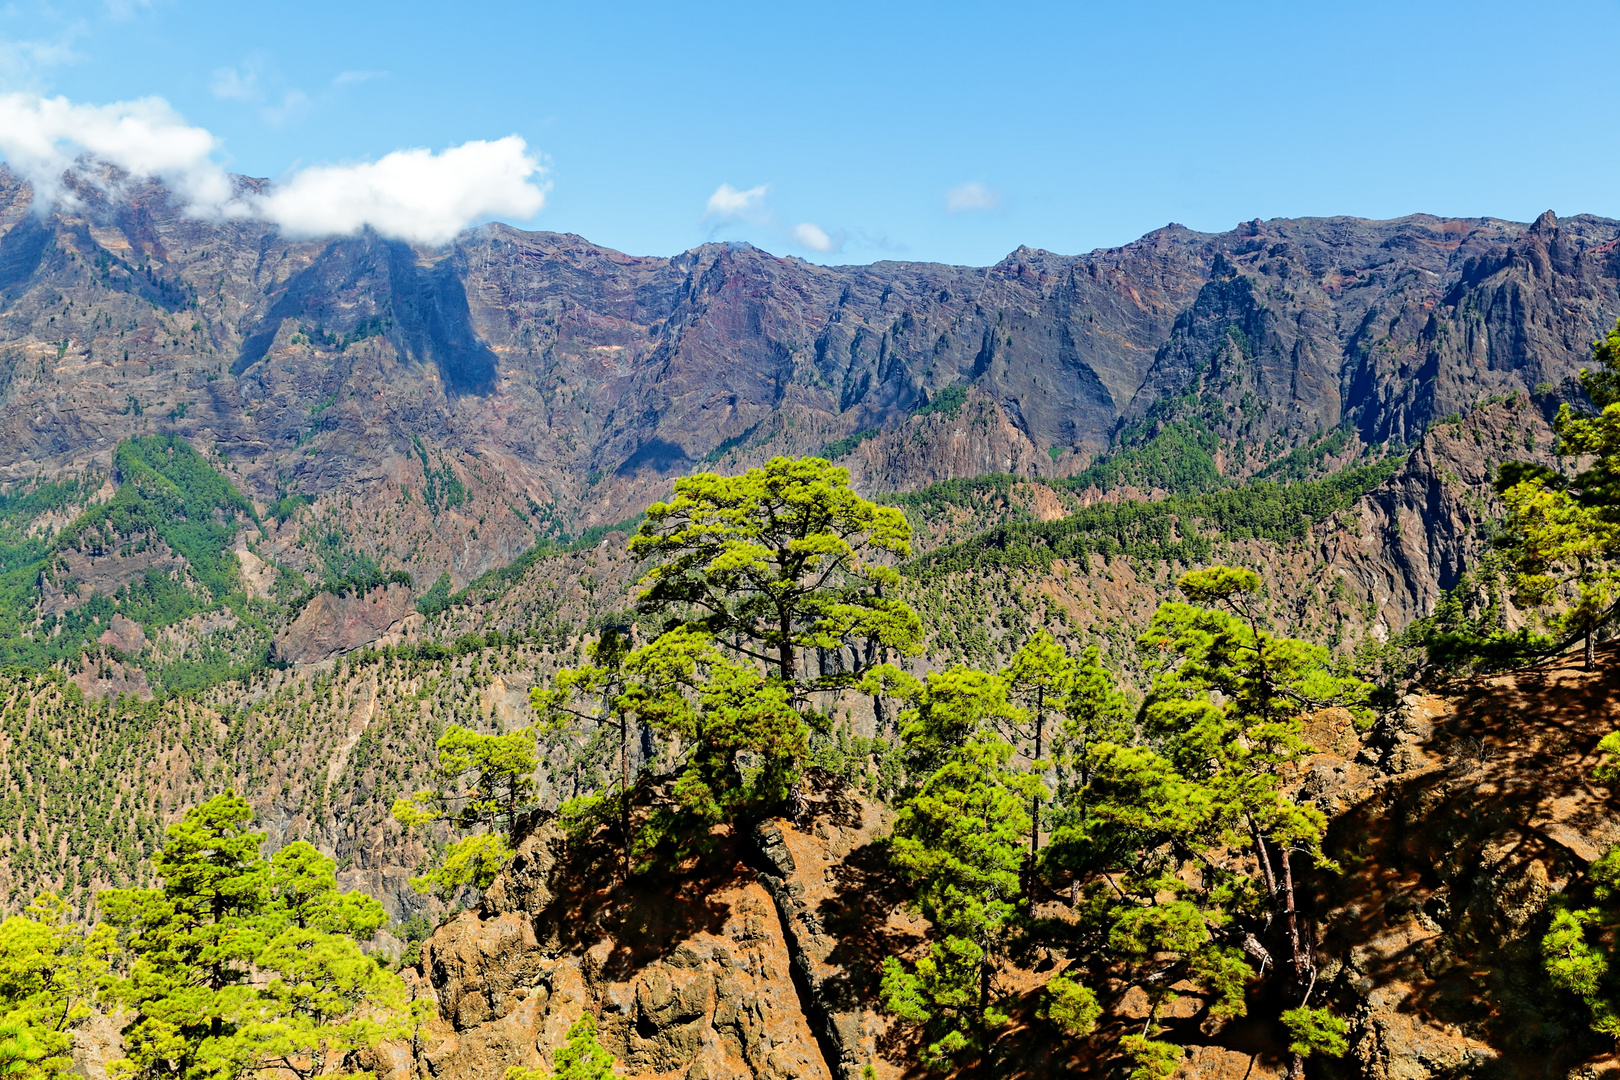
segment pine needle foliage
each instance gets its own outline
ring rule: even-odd
[[[152,861],[163,885],[149,889],[108,890],[99,899],[108,924],[122,932],[129,955],[128,975],[110,984],[107,998],[131,1014],[123,1033],[126,1057],[109,1066],[116,1077],[230,1080],[269,1067],[306,1079],[323,1073],[352,1052],[409,1034],[426,1016],[430,1002],[415,1000],[382,959],[362,953],[355,939],[369,937],[386,920],[380,904],[370,897],[336,890],[334,864],[303,842],[291,844],[270,861],[259,853],[265,835],[250,830],[252,811],[242,797],[226,792],[193,809],[167,830],[166,842]]]

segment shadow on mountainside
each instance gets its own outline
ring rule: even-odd
[[[1532,669],[1457,683],[1440,696],[1409,695],[1399,709],[1359,736],[1344,719],[1320,723],[1323,747],[1290,782],[1330,814],[1327,850],[1340,869],[1308,872],[1301,886],[1307,924],[1321,934],[1316,1002],[1351,1021],[1347,1055],[1308,1062],[1310,1077],[1372,1080],[1599,1076],[1610,1044],[1590,1031],[1580,1003],[1549,986],[1539,953],[1551,897],[1567,888],[1580,897],[1590,863],[1620,839],[1620,818],[1608,791],[1589,782],[1600,738],[1620,726],[1620,647],[1610,647],[1595,673],[1581,672],[1578,658],[1559,658]],[[608,833],[571,845],[550,825],[535,830],[479,912],[459,917],[467,932],[484,935],[454,952],[450,923],[435,936],[445,1005],[483,1032],[493,1032],[536,1000],[564,1001],[564,967],[575,963],[617,1049],[653,1063],[648,1046],[666,1047],[667,1065],[689,1060],[703,1038],[731,1039],[735,1021],[715,1004],[744,953],[764,958],[752,1008],[784,1038],[808,1025],[835,1077],[845,1080],[873,1063],[881,1080],[922,1080],[917,1031],[884,1015],[879,1002],[882,964],[891,955],[914,961],[926,947],[926,925],[905,910],[909,892],[888,864],[889,812],[814,769],[802,814],[763,821],[749,835],[717,828],[703,854],[623,883]],[[1146,997],[1115,972],[1084,971],[1106,1010],[1094,1036],[1068,1040],[1040,1015],[1045,985],[1087,931],[1059,894],[1042,894],[1034,914],[1052,929],[1049,947],[1026,946],[997,972],[996,987],[1014,1014],[987,1052],[955,1075],[978,1078],[1113,1077],[1120,1073],[1117,1043],[1147,1022]],[[1278,1080],[1288,1069],[1280,978],[1255,984],[1248,1017],[1223,1023],[1208,1016],[1208,1003],[1188,987],[1159,1014],[1164,1038],[1185,1048],[1179,1080]],[[678,1023],[656,1020],[668,985],[690,976],[715,989],[709,1012]],[[465,1042],[466,1070],[484,1060]],[[805,1054],[811,1039],[792,1035]]]
[[[1558,1076],[1613,1045],[1589,1030],[1581,1002],[1552,988],[1541,967],[1540,940],[1550,920],[1548,899],[1566,887],[1581,895],[1586,868],[1620,837],[1613,797],[1590,781],[1601,737],[1620,726],[1620,648],[1603,649],[1595,672],[1583,672],[1578,656],[1557,658],[1525,671],[1472,679],[1448,687],[1446,704],[1411,710],[1405,768],[1332,824],[1326,846],[1342,872],[1319,874],[1312,883],[1322,940],[1323,986],[1342,1014],[1355,1018],[1350,1055],[1313,1065],[1314,1074],[1364,1077],[1395,1058],[1419,1058],[1441,1071],[1508,1077]]]

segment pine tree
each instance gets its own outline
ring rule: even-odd
[[[1128,741],[1131,731],[1124,697],[1118,690],[1095,645],[1089,646],[1076,659],[1044,629],[1031,637],[1002,672],[1012,700],[1021,704],[1028,719],[1015,726],[1028,740],[1033,769],[1046,787],[1046,776],[1057,766],[1060,802],[1072,799],[1068,777],[1075,774],[1081,787],[1085,784],[1086,752],[1092,743],[1100,741]],[[1027,896],[1032,903],[1040,857],[1041,797],[1031,802]],[[1061,834],[1067,816],[1061,804],[1052,823]]]
[[[808,689],[855,685],[866,669],[882,661],[884,650],[915,651],[920,635],[920,621],[907,605],[886,595],[898,581],[898,572],[884,561],[910,555],[910,527],[899,510],[865,501],[850,488],[848,471],[819,458],[777,458],[736,478],[707,473],[677,480],[672,501],[653,504],[629,547],[631,554],[655,560],[638,601],[639,611],[669,614],[679,623],[707,631],[718,645],[766,665],[789,688],[795,705]],[[807,650],[836,651],[840,657],[850,654],[835,670],[810,676],[802,659]]]
[[[1303,716],[1330,705],[1345,706],[1364,720],[1367,684],[1336,672],[1327,649],[1271,632],[1262,619],[1258,576],[1247,570],[1216,566],[1183,575],[1178,586],[1188,601],[1161,604],[1138,647],[1159,669],[1141,712],[1140,739],[1090,738],[1083,751],[1085,783],[1046,857],[1047,866],[1093,879],[1080,913],[1102,944],[1100,959],[1119,969],[1148,994],[1150,1010],[1142,1031],[1120,1045],[1143,1077],[1173,1072],[1180,1051],[1153,1038],[1155,1018],[1178,982],[1191,983],[1207,996],[1212,1016],[1244,1015],[1246,983],[1273,965],[1267,943],[1284,951],[1289,1031],[1310,1053],[1331,1050],[1332,1015],[1309,1006],[1316,975],[1310,936],[1296,907],[1293,868],[1298,857],[1328,867],[1321,846],[1326,821],[1316,809],[1297,803],[1281,790],[1282,773],[1310,751],[1301,738]],[[1092,717],[1101,732],[1129,735],[1108,707]],[[1301,1075],[1305,1052],[1296,1052],[1291,1071]]]
[[[0,1075],[39,1080],[66,1075],[71,1069],[72,1032],[90,1018],[98,986],[108,971],[108,958],[115,945],[113,929],[101,924],[88,931],[71,920],[71,908],[54,894],[44,893],[21,915],[8,916],[0,926]]]
[[[1620,589],[1620,521],[1615,517],[1620,508],[1591,504],[1560,475],[1544,468],[1528,470],[1503,468],[1497,482],[1508,511],[1504,531],[1494,541],[1516,571],[1512,580],[1514,601],[1524,607],[1544,607],[1563,601],[1554,625],[1579,635],[1583,642],[1583,664],[1587,671],[1594,667],[1596,631],[1611,617]]]
[[[264,835],[250,831],[251,810],[241,797],[229,792],[191,810],[167,831],[165,845],[152,859],[162,887],[104,891],[98,898],[109,925],[127,934],[128,976],[111,983],[108,998],[133,1014],[123,1033],[127,1057],[109,1066],[120,1077],[231,1080],[256,1070],[276,1067],[306,1078],[321,1073],[356,1050],[408,1034],[431,1006],[426,1000],[411,1002],[409,992],[382,960],[360,952],[354,935],[368,936],[384,921],[381,905],[369,897],[335,890],[335,865],[306,844],[290,845],[277,861],[267,861],[258,853]]]
[[[1031,730],[1028,734],[1033,771],[1043,776],[1051,764],[1047,761],[1049,716],[1062,710],[1075,678],[1074,663],[1066,650],[1044,629],[1034,634],[1017,652],[1002,673],[1014,699],[1020,701],[1029,718]],[[1029,813],[1030,820],[1028,857],[1026,867],[1026,896],[1033,902],[1034,878],[1040,843],[1041,819],[1041,795],[1032,796]]]
[[[1593,413],[1562,404],[1553,425],[1558,435],[1556,451],[1560,458],[1585,459],[1589,462],[1571,477],[1537,464],[1510,461],[1501,467],[1495,485],[1508,507],[1504,531],[1493,543],[1507,555],[1516,572],[1514,586],[1516,603],[1536,607],[1562,603],[1556,624],[1582,637],[1585,669],[1593,667],[1595,638],[1599,629],[1614,616],[1620,589],[1620,321],[1614,329],[1591,346],[1597,368],[1580,370],[1580,384],[1599,412]]]
[[[886,1009],[903,1020],[922,1026],[926,1040],[923,1063],[937,1069],[989,1045],[991,1033],[1009,1019],[994,990],[994,971],[1013,937],[1031,824],[1027,808],[1045,794],[1037,776],[1011,766],[1014,749],[1002,732],[1017,732],[1028,720],[1028,713],[1013,704],[1005,678],[960,666],[898,688],[911,702],[898,718],[912,787],[896,819],[890,851],[891,866],[915,889],[913,905],[932,923],[933,935],[928,954],[912,968],[891,957],[885,961],[881,996]]]
[[[588,1013],[582,1015],[570,1028],[567,1034],[568,1042],[553,1053],[555,1071],[549,1072],[541,1068],[509,1067],[505,1073],[505,1080],[618,1080],[618,1074],[614,1071],[615,1057],[599,1043],[594,1018]]]
[[[994,968],[1012,933],[1029,820],[1025,807],[1041,794],[1038,779],[1009,767],[1013,746],[991,732],[973,735],[954,750],[897,815],[891,847],[891,866],[916,888],[916,907],[932,924],[935,935],[928,954],[911,971],[895,957],[885,959],[881,993],[885,1007],[900,1018],[923,1026],[928,1039],[922,1062],[941,1069],[963,1053],[988,1046],[989,1033],[1010,1019],[992,992]]]
[[[1263,932],[1280,914],[1295,1010],[1307,1010],[1317,974],[1308,936],[1302,932],[1292,869],[1296,854],[1329,866],[1320,846],[1326,825],[1322,814],[1280,793],[1281,771],[1310,752],[1300,735],[1305,714],[1331,706],[1346,706],[1366,719],[1365,702],[1371,688],[1359,679],[1334,673],[1327,649],[1265,630],[1259,606],[1259,577],[1251,571],[1219,566],[1184,574],[1178,586],[1193,604],[1162,604],[1140,642],[1145,651],[1178,658],[1156,678],[1144,712],[1144,726],[1181,777],[1194,784],[1208,815],[1202,825],[1206,847],[1231,846],[1246,825],[1269,906],[1260,928]],[[1303,1054],[1295,1052],[1290,1072],[1296,1078],[1303,1075]],[[1220,962],[1216,978],[1233,966]]]
[[[440,865],[411,880],[412,889],[448,900],[464,887],[486,889],[515,850],[511,844],[523,814],[535,807],[535,774],[539,765],[535,750],[535,730],[529,726],[503,735],[481,733],[452,724],[437,741],[438,758],[435,770],[438,786],[395,800],[391,815],[409,830],[442,820],[461,830],[483,829],[452,843]]]

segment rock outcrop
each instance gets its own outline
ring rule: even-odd
[[[1342,872],[1319,876],[1314,917],[1321,932],[1322,982],[1328,997],[1353,1023],[1350,1054],[1330,1072],[1376,1080],[1428,1080],[1445,1076],[1565,1076],[1614,1045],[1591,1031],[1579,1003],[1550,987],[1541,968],[1540,940],[1549,923],[1548,901],[1560,891],[1581,889],[1587,867],[1620,839],[1620,810],[1609,793],[1591,781],[1597,741],[1620,725],[1620,657],[1609,648],[1598,671],[1582,672],[1578,657],[1564,657],[1522,672],[1470,680],[1438,696],[1409,696],[1398,710],[1345,750],[1353,757],[1316,758],[1305,788],[1333,818],[1327,848]]]
[[[1360,599],[1373,605],[1379,634],[1396,633],[1413,619],[1431,614],[1442,590],[1451,589],[1486,549],[1505,511],[1491,484],[1503,461],[1528,460],[1554,466],[1556,438],[1550,420],[1553,400],[1517,393],[1430,428],[1395,475],[1364,497],[1324,536],[1323,555],[1331,573],[1345,576]]]
[[[108,629],[103,632],[97,640],[99,644],[111,647],[123,654],[134,655],[144,650],[149,643],[141,625],[116,612],[111,618]]]
[[[880,1077],[901,1076],[909,1063],[893,1051],[889,1020],[875,1008],[882,959],[917,945],[927,924],[907,918],[899,909],[903,896],[897,892],[874,841],[886,835],[891,817],[885,808],[860,798],[842,784],[824,782],[812,785],[797,820],[771,819],[756,827],[756,838],[763,863],[760,880],[769,889],[781,918],[807,1014],[817,1028],[835,1080],[861,1080],[863,1069],[871,1064]]]
[[[773,897],[725,836],[713,856],[676,874],[649,875],[628,885],[614,883],[615,871],[576,853],[565,859],[562,836],[548,826],[531,832],[480,907],[452,918],[423,945],[422,971],[438,1003],[440,1021],[419,1062],[428,1075],[446,1080],[498,1078],[507,1065],[543,1065],[583,1010],[596,1016],[604,1044],[619,1058],[628,1077],[683,1077],[692,1080],[833,1080],[792,975],[792,958]]]
[[[370,644],[391,635],[402,635],[404,622],[415,614],[411,589],[405,585],[396,583],[359,593],[335,594],[327,591],[317,594],[275,639],[272,658],[281,662],[297,664],[314,663]]]

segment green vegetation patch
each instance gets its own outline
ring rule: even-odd
[[[859,431],[828,443],[823,448],[821,456],[829,460],[837,460],[849,454],[864,442],[881,434],[878,429],[873,428]]]
[[[613,533],[634,533],[642,519],[642,514],[619,522],[587,528],[571,541],[559,543],[548,539],[540,541],[506,565],[486,572],[459,591],[451,592],[451,582],[448,574],[442,574],[432,587],[417,599],[417,610],[430,617],[451,608],[494,599],[518,583],[526,572],[543,558],[591,549]]]
[[[916,578],[991,567],[1047,567],[1056,558],[1083,560],[1096,553],[1109,560],[1120,556],[1195,564],[1211,560],[1216,540],[1263,539],[1281,543],[1304,537],[1310,526],[1345,508],[1393,475],[1403,459],[1391,458],[1376,464],[1345,470],[1324,480],[1284,485],[1265,482],[1192,496],[1176,496],[1153,502],[1134,501],[1090,506],[1060,520],[1048,522],[1022,521],[1006,524],[964,542],[938,549],[907,563],[906,572]]]
[[[953,418],[958,415],[968,396],[968,388],[960,383],[941,389],[929,402],[911,411],[913,416],[941,415],[947,418]]]
[[[1067,479],[1062,484],[1074,490],[1083,490],[1094,486],[1106,491],[1128,486],[1144,490],[1158,489],[1181,495],[1217,490],[1228,483],[1216,466],[1214,455],[1219,445],[1219,437],[1201,421],[1194,419],[1168,423],[1137,445],[1131,445]],[[1141,435],[1127,428],[1120,441],[1127,444]]]
[[[423,468],[425,483],[424,500],[435,517],[443,510],[450,509],[469,502],[470,493],[441,454],[434,454],[439,460],[439,466],[435,469],[425,447],[418,436],[412,435],[412,443]]]
[[[260,523],[250,501],[186,442],[176,435],[150,435],[124,441],[115,451],[115,465],[122,482],[114,498],[85,512],[58,537],[58,551],[93,532],[110,530],[121,538],[144,533],[156,536],[188,561],[191,573],[217,600],[239,589],[236,558],[229,548],[239,528],[238,516]]]
[[[85,479],[42,485],[0,501],[0,663],[40,667],[76,654],[119,612],[150,629],[168,625],[229,598],[240,598],[240,579],[231,546],[243,518],[259,522],[250,501],[185,441],[173,435],[151,435],[128,440],[118,445],[114,458],[120,485],[112,500],[88,509],[52,538],[28,529],[41,514],[80,503],[92,489]],[[66,613],[34,620],[43,579],[58,556],[70,548],[133,555],[154,546],[165,547],[185,559],[188,570],[181,576],[152,567],[112,595],[97,595]]]

